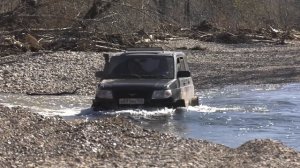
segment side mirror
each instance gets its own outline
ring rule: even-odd
[[[106,65],[108,62],[109,64],[110,57],[109,59],[109,54],[105,53],[104,52],[103,56],[105,60]]]
[[[190,71],[178,71],[177,76],[177,78],[187,77],[191,77],[191,75]]]
[[[102,71],[96,71],[95,73],[95,77],[99,78],[103,78],[104,76],[104,72]]]

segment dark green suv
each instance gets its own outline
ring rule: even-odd
[[[121,53],[117,53],[111,56],[105,55],[106,64],[104,70],[96,73],[96,76],[102,79],[97,89],[95,98],[92,106],[95,110],[106,109],[111,109],[119,107],[185,107],[189,105],[198,105],[198,98],[195,96],[193,83],[187,62],[187,59],[185,54],[181,52],[164,51],[156,48],[139,48],[135,49],[131,49]]]

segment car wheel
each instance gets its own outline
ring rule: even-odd
[[[195,97],[191,99],[190,105],[193,106],[198,106],[199,104],[199,98],[197,97]]]
[[[98,111],[102,110],[103,107],[97,103],[93,102],[93,105],[92,103],[91,107],[93,110],[94,111]]]
[[[189,102],[188,104],[185,100],[178,100],[175,104],[174,108],[175,106],[175,108],[180,107],[188,107]]]
[[[99,107],[94,104],[93,103],[91,107],[93,111],[99,111],[101,109]]]

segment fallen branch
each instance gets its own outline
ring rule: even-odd
[[[124,51],[122,49],[116,48],[105,46],[95,45],[95,48],[99,51],[106,51],[104,52],[113,51],[111,52]]]
[[[92,42],[96,45],[105,46],[116,48],[122,48],[123,47],[124,49],[124,46],[123,46],[119,44],[115,44],[110,42],[97,40],[93,40]]]
[[[26,92],[26,95],[33,96],[44,96],[42,95],[49,96],[58,96],[67,95],[71,95],[76,94],[76,93],[79,89],[80,88],[76,88],[75,90],[70,92],[66,91],[54,93],[40,93],[32,92],[34,93],[28,92]]]
[[[252,39],[252,42],[257,43],[265,43],[276,44],[277,42],[278,41],[270,40],[262,40]]]

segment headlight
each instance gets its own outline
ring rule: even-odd
[[[105,90],[97,89],[97,91],[96,95],[98,98],[107,99],[113,99],[112,91],[110,90]]]
[[[152,99],[163,99],[168,98],[172,96],[172,94],[171,90],[157,90],[155,91],[154,91],[152,95]]]

